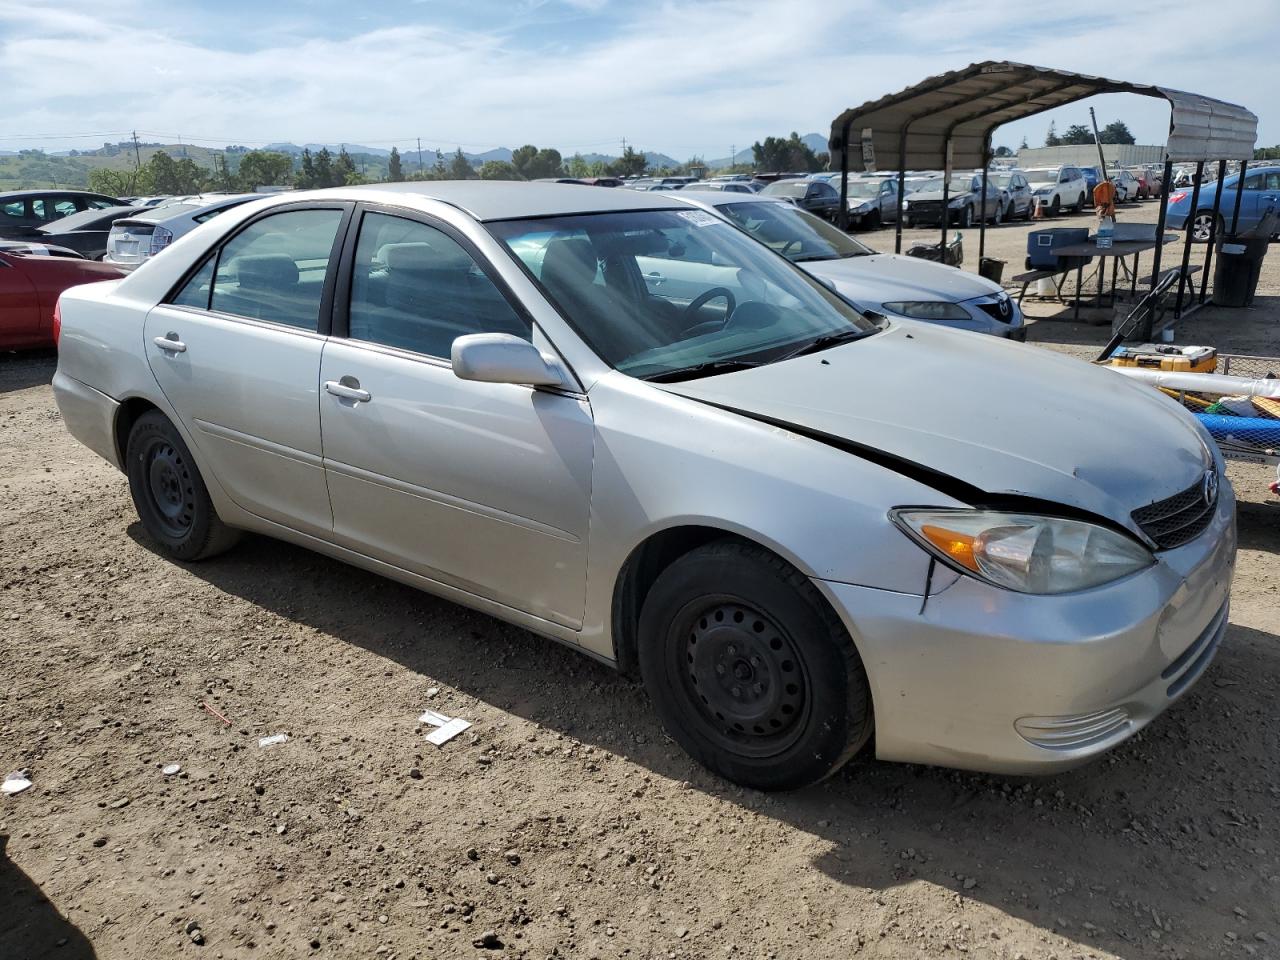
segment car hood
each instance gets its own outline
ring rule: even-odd
[[[939,201],[943,199],[943,192],[940,190],[918,191],[908,194],[906,198],[908,203],[921,200],[932,201],[936,200]],[[954,200],[973,195],[976,196],[971,190],[963,193],[949,192],[947,196],[949,201]]]
[[[891,469],[926,474],[925,482],[940,489],[947,485],[929,481],[928,472],[941,474],[988,495],[1035,498],[1102,516],[1137,533],[1131,511],[1189,488],[1213,461],[1194,419],[1160,392],[1079,360],[1005,341],[909,322],[896,322],[872,337],[804,357],[704,379],[663,385],[666,390],[820,439],[866,449],[869,456],[884,454]]]
[[[1056,186],[1058,182],[1057,180],[1037,180],[1029,177],[1027,178],[1031,189],[1033,190]]]
[[[939,300],[958,302],[998,294],[1002,289],[1000,285],[974,274],[918,258],[889,254],[803,262],[796,264],[810,274],[833,283],[841,294],[861,306],[874,307],[889,302],[908,300]]]

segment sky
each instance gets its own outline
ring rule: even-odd
[[[823,133],[840,111],[979,60],[1003,59],[1188,90],[1243,104],[1260,116],[1259,145],[1280,142],[1280,109],[1272,92],[1280,87],[1280,0],[1234,0],[1218,23],[1213,5],[1199,0],[1168,0],[1158,5],[989,2],[985,0],[359,0],[109,0],[0,0],[0,149],[84,149],[137,132],[144,141],[261,145],[272,141],[354,143],[383,147],[461,147],[469,152],[532,143],[573,152],[619,153],[622,141],[680,159],[725,157],[768,135]],[[1168,127],[1168,105],[1138,96],[1114,95],[1072,105],[996,130],[995,145],[1042,144],[1047,126],[1088,122],[1087,106],[1095,104],[1100,125],[1124,118],[1140,143],[1164,143]]]

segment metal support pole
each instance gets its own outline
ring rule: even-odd
[[[1217,179],[1209,238],[1207,242],[1206,252],[1198,300],[1199,304],[1204,304],[1206,299],[1207,286],[1214,256],[1223,186],[1223,182],[1225,178],[1227,161],[1224,159],[1219,161]]]
[[[985,252],[985,237],[987,217],[987,198],[990,159],[989,142],[984,144],[983,156],[984,162],[982,174],[982,211],[980,215],[979,260],[979,267],[980,271]]]
[[[1232,220],[1232,226],[1228,234],[1234,236],[1238,228],[1238,221],[1245,184],[1245,179],[1248,162],[1247,160],[1242,160],[1237,177],[1236,190]]]
[[[848,195],[849,149],[848,137],[849,137],[851,121],[844,123],[842,134],[840,207],[838,225],[842,231],[848,231]]]
[[[896,225],[895,240],[895,253],[902,254],[902,246],[903,219],[905,214],[905,198],[904,194],[906,166],[907,125],[904,125],[900,132],[899,149],[899,176],[898,180],[899,186],[899,213]]]
[[[1168,198],[1172,180],[1172,160],[1166,159],[1164,167],[1160,201],[1155,240],[1156,244],[1153,254],[1153,269],[1150,287],[1153,291],[1159,279],[1160,269],[1162,259],[1163,237],[1167,219]]]
[[[1184,249],[1174,310],[1174,320],[1180,318],[1183,303],[1184,289],[1187,283],[1187,272],[1193,241],[1195,211],[1198,209],[1198,204],[1205,161],[1201,160],[1196,164],[1190,209],[1191,213],[1185,227]]]
[[[941,262],[945,264],[946,260],[947,232],[949,224],[949,184],[952,173],[952,143],[949,137],[944,145],[944,165],[943,176],[944,182],[942,202],[941,225]]]

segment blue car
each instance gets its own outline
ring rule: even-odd
[[[1207,242],[1211,231],[1215,195],[1220,185],[1223,191],[1218,218],[1218,232],[1230,223],[1237,195],[1236,186],[1240,177],[1236,174],[1227,177],[1221,182],[1202,184],[1194,217],[1191,217],[1192,187],[1180,187],[1170,194],[1167,211],[1167,225],[1174,229],[1184,229],[1190,218],[1193,241]],[[1267,210],[1274,207],[1280,209],[1280,165],[1247,169],[1240,207],[1238,231],[1243,232],[1255,227]]]
[[[1093,190],[1098,184],[1100,179],[1099,168],[1095,166],[1081,166],[1079,168],[1087,183],[1090,197],[1092,197]]]

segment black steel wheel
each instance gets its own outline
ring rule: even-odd
[[[1049,215],[1052,217],[1057,217],[1061,211],[1061,204],[1060,199],[1056,194],[1049,205]]]
[[[151,537],[173,558],[183,560],[201,559],[226,550],[238,539],[238,532],[222,523],[215,511],[196,463],[180,434],[163,414],[153,410],[139,417],[130,430],[126,453],[126,468],[132,497],[141,522]]]
[[[646,686],[667,731],[699,762],[732,781],[758,789],[790,789],[818,781],[834,772],[868,740],[872,725],[869,690],[862,665],[846,631],[809,580],[772,554],[739,540],[723,540],[701,547],[675,561],[657,580],[645,600],[640,619],[640,663]]]

